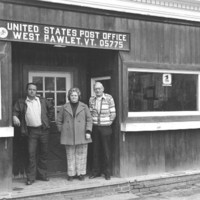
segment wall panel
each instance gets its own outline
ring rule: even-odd
[[[6,192],[11,191],[12,171],[12,138],[8,137],[2,138],[1,137],[2,130],[1,127],[5,127],[9,128],[12,124],[12,105],[11,107],[12,99],[12,93],[11,78],[12,74],[11,65],[11,43],[9,42],[1,42],[0,40],[0,60],[1,74],[0,72],[1,78],[1,90],[0,88],[1,94],[0,93],[1,103],[1,115],[2,117],[0,121],[0,192]]]
[[[190,66],[190,69],[200,70],[200,24],[196,23],[195,25],[191,23],[179,24],[174,19],[173,24],[166,19],[155,21],[155,18],[146,18],[140,19],[132,15],[124,14],[122,18],[116,18],[107,12],[103,15],[84,12],[77,12],[69,10],[50,9],[43,7],[30,7],[23,5],[0,3],[0,11],[3,10],[0,14],[1,19],[23,21],[33,23],[37,23],[57,25],[72,27],[87,28],[114,31],[122,31],[131,33],[131,48],[130,52],[123,53],[122,57],[122,61],[129,61],[141,63],[174,64],[180,65],[180,68],[185,65]],[[119,135],[115,139],[117,140],[115,150],[118,146],[118,138],[120,138],[120,176],[131,176],[147,174],[199,168],[200,164],[200,154],[199,141],[200,139],[199,130],[165,131],[138,133],[126,133],[126,139],[123,143],[121,132],[116,129]],[[68,59],[68,63],[73,65],[75,63],[80,64],[85,60],[84,56],[77,58],[77,51],[74,55],[70,53],[62,54],[51,52],[51,46],[48,54],[41,52],[34,54],[26,54],[26,52],[22,52],[20,59],[24,58],[23,62],[27,62],[32,64],[49,65],[53,67],[60,65]],[[16,63],[21,63],[18,67],[19,72],[15,79],[22,78],[21,70],[23,69],[21,64],[22,60],[15,59]],[[92,56],[90,58],[91,64],[95,63],[92,67],[101,67]],[[15,88],[18,93],[14,90],[14,100],[18,95],[22,95],[19,88]],[[120,70],[114,74],[118,76],[115,80],[121,80]],[[115,97],[121,97],[121,91],[119,90]],[[103,51],[97,51],[96,56],[101,54]],[[105,68],[101,68],[100,72],[105,73]],[[123,111],[125,104],[119,109]],[[118,113],[120,119],[122,113]],[[20,83],[19,87],[24,84]],[[101,64],[105,64],[103,60]],[[111,72],[116,68],[112,68]],[[29,15],[26,14],[28,11]],[[123,84],[121,87],[124,88]]]

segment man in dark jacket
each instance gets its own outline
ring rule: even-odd
[[[13,110],[13,125],[20,127],[22,136],[28,136],[28,150],[29,162],[27,172],[27,180],[26,184],[31,185],[36,179],[45,181],[49,181],[47,174],[47,167],[48,145],[48,137],[49,133],[50,123],[49,119],[51,118],[54,111],[53,106],[46,99],[37,97],[36,95],[37,91],[37,86],[33,83],[28,83],[26,88],[27,90],[27,95],[26,99],[19,99],[15,104]],[[36,159],[37,148],[38,144],[40,148],[38,152],[38,159]],[[38,161],[36,164],[36,160]]]

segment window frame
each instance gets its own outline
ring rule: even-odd
[[[128,110],[128,117],[133,117],[138,116],[136,117],[154,116],[179,116],[196,115],[200,115],[200,86],[200,72],[187,71],[177,70],[166,70],[160,69],[162,70],[150,69],[144,69],[132,68],[128,68],[128,73],[131,72],[149,72],[162,74],[163,73],[180,74],[192,74],[197,75],[198,78],[197,83],[197,110],[195,111],[157,111],[135,112],[129,112]]]
[[[70,88],[72,87],[73,83],[73,79],[72,72],[67,72],[69,71],[64,72],[56,71],[29,71],[28,78],[30,83],[30,81],[32,82],[34,76],[43,77],[43,84],[45,88],[45,82],[44,82],[45,77],[53,77],[55,81],[57,77],[58,78],[66,78],[66,91],[57,91],[56,88],[56,80],[55,83],[55,87],[52,91],[54,94],[54,99],[55,103],[54,108],[54,116],[56,121],[57,117],[58,113],[57,115],[58,108],[62,107],[61,105],[57,106],[57,95],[55,94],[62,93],[66,92],[66,102],[68,101],[67,94]],[[44,94],[48,91],[44,88],[43,87],[42,93]],[[40,90],[36,91],[40,93],[42,91]],[[52,122],[56,122],[54,121],[52,121]],[[69,83],[69,87],[68,85]]]
[[[173,64],[145,63],[141,62],[141,63],[130,61],[123,61],[122,66],[122,83],[121,92],[123,97],[121,103],[122,108],[121,121],[121,132],[130,132],[151,131],[170,130],[191,129],[195,129],[200,128],[200,122],[199,124],[200,118],[200,66],[194,65],[179,65]],[[198,74],[197,96],[198,96],[197,102],[198,104],[197,111],[167,111],[133,112],[129,112],[128,108],[129,109],[128,74],[130,71],[153,72],[161,73]]]

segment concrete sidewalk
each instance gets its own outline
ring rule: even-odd
[[[89,199],[89,198],[93,200],[99,198],[98,200],[105,197],[110,200],[119,198],[119,200],[134,199],[138,198],[142,195],[155,194],[160,194],[158,193],[169,191],[180,188],[180,187],[185,188],[198,183],[200,179],[200,171],[196,170],[189,170],[191,171],[176,172],[142,176],[126,178],[121,178],[113,177],[108,181],[103,177],[99,177],[94,179],[90,179],[86,177],[85,181],[80,181],[76,179],[71,182],[67,181],[66,175],[62,174],[55,176],[50,177],[50,182],[37,181],[32,185],[29,186],[25,185],[25,179],[19,179],[13,180],[12,191],[4,195],[0,196],[0,199],[6,198],[19,199],[29,199],[34,200],[43,198],[44,199],[53,199],[57,198],[70,199]]]
[[[87,176],[84,182],[77,179],[74,179],[71,183],[67,180],[66,176],[62,175],[59,176],[53,177],[50,178],[50,181],[46,182],[42,181],[35,181],[34,184],[30,185],[29,186],[25,185],[25,179],[15,180],[13,182],[13,189],[12,191],[7,198],[19,199],[23,199],[27,197],[31,197],[31,196],[36,198],[36,196],[45,196],[53,194],[55,195],[57,194],[61,194],[66,197],[71,195],[73,198],[73,194],[74,192],[74,197],[79,198],[80,195],[80,198],[82,194],[85,198],[95,196],[101,196],[113,194],[118,192],[119,190],[119,193],[124,186],[125,190],[128,184],[128,180],[121,178],[112,177],[109,181],[107,179],[106,181],[104,177],[100,177],[93,179],[89,179]]]
[[[167,192],[158,193],[147,195],[139,195],[139,197],[133,200],[200,200],[200,184],[194,184],[187,188],[183,189],[171,190]],[[114,199],[117,200],[117,199],[118,198]],[[129,200],[131,200],[130,198]]]
[[[108,196],[100,197],[90,198],[87,200],[135,200],[139,198],[140,197],[136,195],[131,193],[126,193],[124,194],[120,194]]]
[[[93,198],[86,199],[89,200],[200,200],[200,184],[196,184],[191,186],[186,189],[182,189],[174,190],[166,192],[150,194],[141,194],[135,195],[130,193],[126,194],[121,194],[103,197]]]

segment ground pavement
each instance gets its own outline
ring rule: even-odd
[[[169,173],[157,175],[152,175],[128,178],[122,178],[112,177],[112,179],[108,181],[103,177],[99,177],[95,179],[89,179],[87,176],[85,181],[80,181],[77,179],[72,182],[67,181],[66,175],[62,174],[55,176],[51,177],[50,182],[36,181],[32,186],[25,186],[25,179],[19,179],[13,180],[12,189],[11,193],[3,195],[2,198],[6,199],[10,198],[24,200],[75,200],[79,199],[96,200],[161,200],[200,200],[200,171],[185,171],[187,172]],[[134,186],[140,186],[144,184],[146,186],[154,186],[151,188],[144,188],[132,190],[132,183],[135,181],[140,184]],[[165,183],[163,187],[158,187]],[[134,194],[130,192],[134,190]],[[172,185],[168,184],[172,182]],[[181,185],[182,189],[179,189]]]
[[[87,200],[200,200],[200,183],[198,184],[196,184],[184,189],[173,190],[171,191],[159,193],[149,194],[150,193],[144,194],[136,194],[126,193],[122,194],[96,198],[91,198]]]

